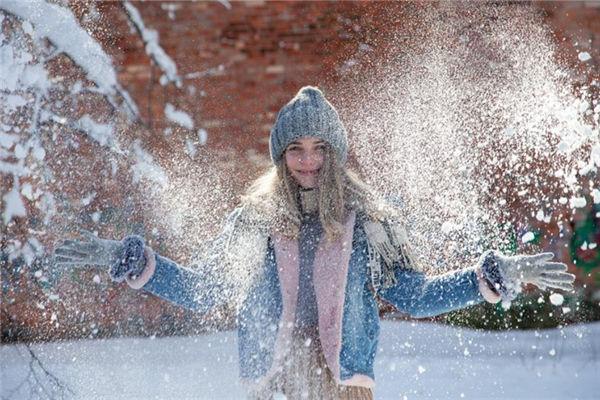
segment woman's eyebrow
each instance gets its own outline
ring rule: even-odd
[[[318,145],[326,143],[324,140],[319,140],[311,144],[315,145]],[[287,146],[296,145],[300,145],[302,144],[298,141],[293,141]]]

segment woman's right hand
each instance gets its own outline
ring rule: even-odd
[[[82,230],[81,232],[84,239],[80,240],[65,240],[54,252],[54,264],[58,266],[81,267],[87,265],[96,265],[109,267],[109,273],[112,280],[118,282],[122,281],[131,274],[139,274],[145,265],[144,252],[144,241],[138,236],[128,236],[122,241],[109,240],[100,238],[88,231]]]

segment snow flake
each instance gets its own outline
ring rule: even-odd
[[[104,124],[98,123],[92,119],[89,115],[85,115],[76,122],[77,127],[85,133],[92,139],[102,146],[106,146],[111,147],[115,142],[113,130],[113,126],[109,124]]]
[[[528,232],[524,234],[521,239],[523,243],[527,243],[533,241],[535,237],[534,233],[532,232]]]
[[[18,142],[19,141],[19,137],[20,136],[11,134],[3,133],[0,132],[0,146],[8,149],[12,147],[14,143]]]
[[[450,221],[446,221],[441,225],[441,229],[444,234],[449,234],[454,231],[460,231],[462,227],[460,225]]]
[[[208,135],[206,130],[201,128],[202,129],[199,129],[197,133],[198,133],[199,144],[201,145],[205,145],[207,140],[207,137]]]
[[[133,176],[133,180],[136,184],[143,179],[147,179],[158,184],[161,188],[166,186],[168,182],[167,176],[164,170],[155,162],[153,157],[141,147],[139,140],[133,143],[133,149],[136,162],[132,167]]]
[[[194,124],[191,116],[185,112],[177,109],[171,104],[167,103],[164,110],[166,117],[173,122],[181,126],[190,130],[194,128]]]
[[[94,223],[98,223],[100,221],[101,213],[98,211],[91,214],[90,213],[90,217]]]
[[[81,205],[85,206],[89,205],[96,196],[96,192],[92,192],[80,200]]]
[[[3,221],[6,226],[14,217],[25,217],[27,214],[25,206],[19,192],[19,187],[18,182],[15,182],[11,191],[10,191],[3,196],[4,206],[3,217]]]
[[[581,52],[578,54],[578,58],[581,62],[585,62],[590,60],[591,59],[591,55],[587,52]]]
[[[587,203],[585,197],[574,197],[570,199],[570,206],[573,208],[581,208],[585,207]]]
[[[550,301],[553,305],[558,306],[562,305],[564,301],[564,296],[558,293],[552,293],[550,296]]]
[[[543,210],[538,210],[536,214],[536,219],[539,221],[544,221],[545,216]]]

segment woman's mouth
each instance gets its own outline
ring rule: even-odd
[[[310,171],[297,171],[301,176],[305,176],[308,177],[317,176],[319,171],[320,170],[314,170]]]

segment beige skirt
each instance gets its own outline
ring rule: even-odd
[[[262,390],[248,393],[248,398],[254,400],[274,400],[277,393],[283,394],[287,400],[305,399],[312,400],[373,400],[373,390],[365,387],[338,385],[326,363],[317,332],[296,331],[293,335],[288,353],[280,370]]]

